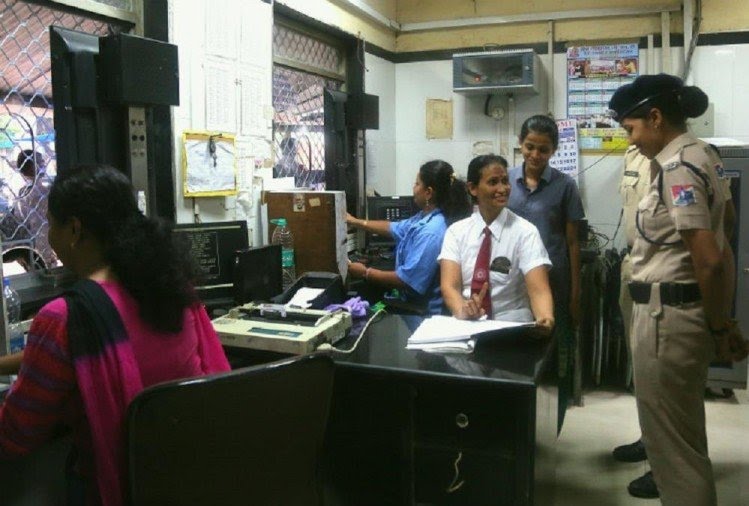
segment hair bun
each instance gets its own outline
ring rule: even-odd
[[[681,104],[681,109],[685,116],[689,118],[695,118],[700,116],[707,110],[709,101],[707,96],[699,87],[693,86],[684,86],[680,92]]]

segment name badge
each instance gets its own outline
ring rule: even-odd
[[[490,269],[491,271],[498,272],[504,274],[508,274],[511,267],[511,261],[506,257],[501,256],[494,259],[491,264]]]

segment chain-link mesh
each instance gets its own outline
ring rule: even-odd
[[[342,74],[341,67],[343,62],[340,49],[334,46],[280,24],[275,24],[273,28],[273,51],[274,57],[280,57],[305,66],[317,68],[332,73]]]
[[[323,88],[339,90],[344,82],[276,64],[273,69],[273,97],[274,117],[273,130],[276,159],[273,177],[295,177],[295,186],[325,189],[325,180],[323,114]],[[315,67],[324,70],[337,72],[341,64],[341,54],[337,48],[283,26],[275,25],[274,30],[274,56],[281,56],[289,60],[293,60],[306,68]]]
[[[54,25],[98,35],[119,31],[116,26],[52,8],[18,0],[0,0],[0,231],[2,235],[4,261],[16,260],[26,269],[35,265],[53,266],[58,262],[47,240],[46,198],[50,184],[56,173],[52,96],[48,26]]]

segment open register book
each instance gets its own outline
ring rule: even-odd
[[[521,327],[535,327],[535,322],[516,322],[497,320],[460,320],[452,317],[437,315],[424,320],[407,341],[407,349],[416,349],[428,351],[439,351],[463,353],[469,353],[473,351],[476,337],[480,334],[491,332],[493,334],[499,331]]]

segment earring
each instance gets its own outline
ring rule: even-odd
[[[430,201],[428,198],[425,203],[425,206],[428,207],[430,206]]]

